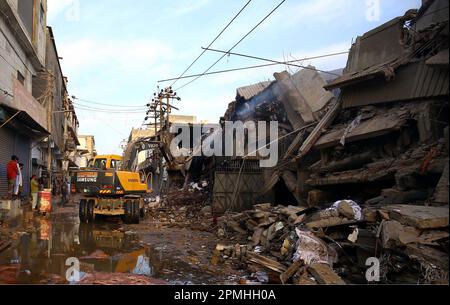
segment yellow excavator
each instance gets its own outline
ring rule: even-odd
[[[76,190],[84,196],[79,203],[79,215],[81,223],[90,223],[94,222],[97,215],[113,216],[121,216],[125,223],[139,223],[140,218],[144,216],[145,195],[153,192],[147,183],[148,178],[137,172],[122,170],[122,157],[117,155],[100,155],[89,161],[88,167],[75,172],[74,179]]]

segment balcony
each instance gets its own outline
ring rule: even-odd
[[[26,125],[30,125],[31,127],[48,134],[47,118],[47,114],[45,109],[26,89],[18,80],[14,79],[13,86],[13,99],[6,99],[1,102],[7,107],[10,108],[14,111],[22,111],[18,114],[18,118],[26,122],[30,122]]]

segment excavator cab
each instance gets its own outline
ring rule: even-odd
[[[121,168],[122,161],[122,157],[121,157],[117,155],[110,155],[106,156],[98,156],[93,159],[90,160],[88,164],[87,168],[94,169],[103,170],[107,170],[111,169],[118,170]]]

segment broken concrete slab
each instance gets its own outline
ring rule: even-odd
[[[420,232],[416,229],[412,227],[404,226],[399,222],[394,220],[386,221],[382,223],[381,230],[381,239],[383,248],[388,249],[393,249],[399,246],[404,246],[410,243],[417,242]]]
[[[434,202],[441,203],[449,203],[449,164],[447,164],[435,190],[434,196]]]
[[[419,229],[428,229],[448,227],[449,225],[449,206],[443,207],[422,206],[414,205],[393,205],[391,206],[384,207],[389,213],[391,219],[396,220],[405,225],[412,226]]]
[[[433,230],[429,231],[426,231],[421,234],[417,240],[418,243],[425,245],[436,246],[438,245],[437,241],[450,238],[449,237],[449,232],[447,231],[440,231]]]
[[[380,136],[399,130],[405,123],[407,119],[401,118],[395,114],[379,115],[369,120],[361,122],[358,126],[353,129],[353,131],[346,136],[346,143],[348,143]],[[338,145],[344,134],[344,130],[341,129],[330,132],[322,136],[315,144],[315,148],[321,149]]]
[[[409,257],[423,263],[428,263],[448,271],[449,264],[448,255],[447,253],[438,250],[431,247],[425,245],[415,244],[409,244],[406,249],[406,252]]]

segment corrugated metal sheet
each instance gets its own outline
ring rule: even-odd
[[[14,135],[12,131],[11,131],[6,127],[0,129],[0,199],[7,195],[7,183],[6,168],[9,161],[14,151],[13,148],[14,139]]]
[[[244,98],[245,100],[249,100],[260,93],[270,85],[271,84],[270,80],[265,82],[260,82],[260,83],[244,87],[238,88],[237,91],[237,96],[240,97]]]
[[[226,211],[242,211],[251,209],[254,204],[260,203],[258,200],[260,196],[260,193],[264,186],[263,174],[258,162],[253,160],[247,160],[244,164],[243,168],[241,170],[241,162],[230,160],[216,167],[216,170],[214,176],[213,199],[212,205],[214,213],[222,214]],[[234,199],[235,191],[238,190],[235,201]]]
[[[449,95],[449,77],[448,68],[438,68],[427,66],[424,61],[421,62],[411,63],[407,65],[400,67],[396,72],[394,80],[388,82],[383,78],[372,79],[358,84],[347,89],[343,89],[343,107],[348,108],[382,103],[423,98],[444,97]]]

